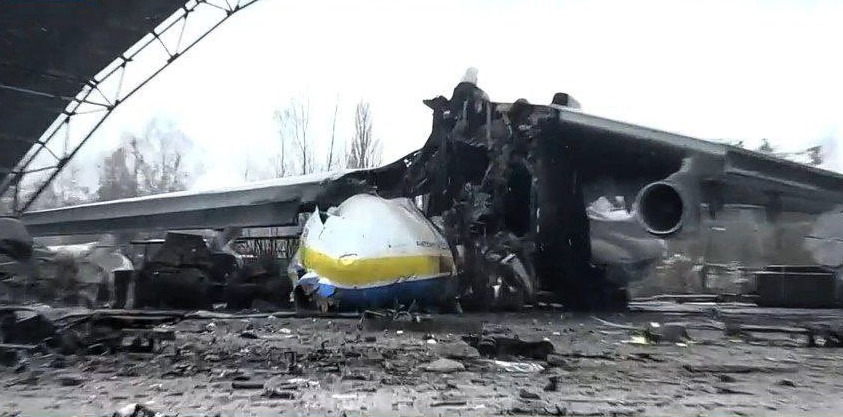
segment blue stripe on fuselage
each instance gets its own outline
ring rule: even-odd
[[[355,289],[334,287],[334,294],[328,298],[336,300],[341,310],[367,308],[393,307],[396,302],[407,306],[414,301],[421,306],[434,306],[451,297],[456,296],[457,280],[452,276],[441,277],[401,282],[379,286]],[[320,287],[331,284],[320,283]]]

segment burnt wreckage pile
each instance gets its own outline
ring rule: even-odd
[[[461,267],[462,303],[466,308],[481,308],[495,304],[491,300],[510,300],[510,305],[518,306],[533,301],[543,292],[551,292],[570,309],[597,309],[621,307],[626,303],[626,288],[607,279],[606,270],[591,263],[591,241],[580,169],[584,161],[578,157],[576,144],[566,140],[559,123],[558,110],[550,106],[533,106],[523,99],[511,104],[493,103],[474,83],[462,82],[454,90],[450,100],[441,96],[424,102],[433,110],[432,132],[423,148],[408,156],[396,166],[385,166],[367,174],[366,182],[375,185],[380,195],[386,197],[410,197],[425,196],[425,214],[440,225]],[[561,102],[568,97],[559,93],[553,102]]]

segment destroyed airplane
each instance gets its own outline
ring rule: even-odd
[[[370,290],[397,281],[421,282],[424,278],[455,271],[456,295],[466,308],[527,304],[551,294],[571,309],[596,309],[624,305],[628,281],[646,273],[647,267],[665,256],[665,242],[697,241],[711,219],[718,219],[726,208],[749,206],[763,210],[765,223],[777,230],[787,215],[833,215],[843,202],[843,176],[720,143],[714,143],[587,115],[568,94],[556,94],[550,105],[535,105],[521,99],[513,103],[495,103],[477,86],[472,73],[455,88],[450,99],[441,96],[424,102],[433,112],[432,132],[422,148],[393,163],[374,169],[275,180],[213,192],[185,192],[27,213],[21,217],[34,234],[45,235],[152,229],[250,227],[296,224],[300,213],[311,213],[293,281],[310,300],[329,304],[345,294],[359,297],[352,304],[381,301],[384,294],[426,298],[411,289]],[[402,225],[422,242],[434,243],[433,251],[424,243],[406,253],[389,247],[390,232],[377,229],[380,221]],[[454,270],[446,260],[438,269],[411,264],[384,270],[363,259],[406,255],[453,260]],[[417,202],[425,221],[416,213],[393,214],[407,197]],[[828,252],[828,245],[805,244],[814,237],[798,236],[808,257],[817,246]],[[357,206],[393,213],[377,219]],[[428,219],[436,228],[420,228]],[[825,236],[818,239],[830,241],[840,236]],[[824,259],[840,258],[823,252]]]
[[[352,308],[382,307],[397,303],[407,305],[415,302],[427,305],[443,306],[457,298],[457,272],[453,255],[446,239],[412,202],[406,199],[387,200],[369,194],[359,194],[349,198],[337,207],[323,212],[317,208],[305,224],[299,248],[291,264],[291,277],[295,282],[294,296],[298,307],[313,303],[325,312],[329,307]]]

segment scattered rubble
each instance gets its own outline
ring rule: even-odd
[[[546,360],[548,356],[554,352],[554,347],[552,343],[546,340],[530,341],[525,341],[518,338],[504,335],[491,335],[474,336],[473,335],[462,337],[468,344],[476,348],[481,356],[489,358],[508,358],[517,357],[541,360]]]
[[[129,404],[117,410],[111,417],[157,417],[158,413],[146,406],[141,404],[133,403],[134,404]]]
[[[49,415],[53,412],[102,415],[102,410],[128,409],[123,414],[229,415],[245,408],[260,414],[307,409],[320,414],[361,411],[377,414],[433,413],[448,410],[471,416],[503,413],[549,415],[632,415],[645,414],[695,415],[708,407],[747,410],[748,414],[766,414],[773,403],[778,412],[805,412],[765,398],[782,397],[795,404],[823,386],[832,386],[836,373],[816,371],[833,366],[836,349],[785,349],[774,343],[749,344],[724,333],[722,326],[712,326],[706,315],[664,316],[629,314],[615,321],[637,330],[653,327],[649,323],[684,323],[699,342],[680,352],[670,342],[636,346],[621,343],[633,329],[607,335],[595,331],[593,319],[565,317],[549,312],[525,313],[518,316],[467,316],[462,319],[482,324],[479,333],[409,332],[399,335],[393,330],[371,332],[358,328],[359,318],[285,318],[249,317],[180,313],[174,317],[156,311],[111,313],[56,311],[39,312],[63,334],[74,334],[79,347],[66,355],[44,341],[24,354],[25,368],[0,367],[6,391],[0,401],[15,402],[25,415]],[[91,355],[89,341],[103,339],[89,335],[88,324],[97,323],[97,336],[112,331],[161,329],[173,336],[158,341],[158,349],[139,352],[129,343],[117,349]],[[765,325],[764,320],[740,318],[750,313],[722,310],[731,322]],[[495,349],[475,348],[484,337]],[[73,401],[55,397],[60,388]],[[94,397],[93,408],[77,409]],[[821,402],[832,404],[835,397],[829,394]],[[806,325],[794,319],[789,325],[800,327]],[[241,337],[244,332],[255,334],[257,338]],[[18,400],[23,392],[34,397]],[[428,315],[432,321],[444,316]]]
[[[491,362],[502,370],[507,372],[518,373],[535,373],[540,372],[544,370],[543,366],[537,363],[521,362],[514,362],[495,360]]]
[[[555,392],[559,390],[559,386],[560,378],[559,376],[550,376],[548,384],[544,387],[544,391]]]
[[[81,375],[77,374],[62,374],[57,377],[57,379],[62,386],[77,386],[83,384],[87,379]]]
[[[465,366],[461,363],[456,361],[444,358],[440,358],[423,366],[423,369],[429,372],[446,373],[461,371],[465,370]]]
[[[527,399],[538,400],[542,398],[539,395],[535,393],[522,388],[519,392],[519,397],[523,399]]]

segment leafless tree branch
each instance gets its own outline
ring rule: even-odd
[[[372,116],[369,104],[361,101],[357,105],[355,111],[354,126],[354,130],[350,146],[347,154],[346,163],[348,168],[368,168],[376,166],[380,163],[381,155],[381,146],[379,141],[372,136]]]

